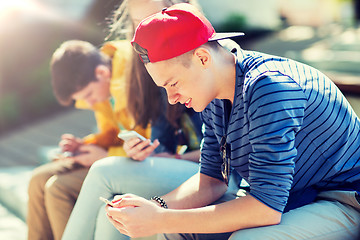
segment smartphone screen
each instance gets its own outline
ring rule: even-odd
[[[121,131],[118,135],[118,137],[125,141],[127,141],[134,138],[138,138],[143,141],[147,139],[135,131],[131,130],[133,131]]]

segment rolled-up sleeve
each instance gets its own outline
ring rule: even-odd
[[[286,205],[292,183],[295,166],[295,160],[298,154],[295,145],[295,136],[301,127],[304,116],[304,112],[306,105],[306,100],[305,95],[301,88],[291,79],[285,76],[276,76],[275,78],[267,76],[260,80],[250,87],[251,97],[249,101],[249,108],[248,112],[249,122],[249,140],[252,147],[252,151],[249,155],[249,174],[250,194],[268,206],[278,211],[282,212]]]

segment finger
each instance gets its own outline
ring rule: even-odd
[[[139,143],[134,147],[140,150],[144,149],[145,148],[146,148],[151,145],[151,140],[149,139],[143,141],[139,141]]]
[[[148,139],[144,141],[139,141],[139,143],[133,147],[133,150],[136,150],[137,153],[141,152],[141,151],[150,146],[151,142],[151,141],[152,140]]]
[[[140,198],[136,195],[132,194],[125,194],[123,195],[118,195],[114,196],[113,200],[111,201],[114,205],[114,208],[120,208],[129,206],[133,207],[135,205],[129,205],[125,203],[125,204],[121,202],[125,199],[129,199]]]
[[[113,226],[121,233],[127,235],[128,233],[125,228],[124,225],[117,221],[107,214],[108,219]]]
[[[120,201],[122,199],[123,195],[115,195],[113,198],[112,202],[114,203]]]
[[[130,155],[128,153],[130,150],[130,148],[124,141],[123,148],[127,155]]]
[[[128,156],[132,158],[137,154],[138,154],[138,152],[142,150],[140,149],[142,148],[138,147],[141,141],[140,139],[136,139],[133,141],[134,140],[129,140],[129,144],[127,145],[128,147],[126,152]]]
[[[81,164],[79,165],[87,166],[87,163],[89,158],[89,154],[83,153],[84,154],[80,154],[73,157],[70,157],[69,159],[76,163]]]
[[[141,141],[139,138],[133,138],[129,140],[124,143],[128,146],[130,147],[128,148],[132,148],[139,144]]]
[[[152,145],[154,150],[160,145],[160,143],[158,139],[157,139],[153,141]]]
[[[61,140],[59,143],[59,147],[60,147],[62,151],[69,151],[74,152],[78,146],[78,143],[75,142],[71,140],[65,139],[66,140]]]
[[[78,147],[78,151],[81,153],[89,153],[93,152],[96,147],[95,145],[89,144],[83,144]]]
[[[59,143],[60,146],[71,145],[73,144],[73,141],[69,139],[62,139]]]
[[[62,152],[73,152],[73,147],[70,145],[63,145],[59,146]]]
[[[136,140],[132,139],[134,140],[129,140],[124,142],[123,147],[123,148],[128,156],[130,157],[135,154],[134,153],[135,151],[137,151],[132,148],[137,145],[139,141],[139,139],[134,139]]]
[[[124,195],[121,200],[122,201],[116,202],[118,203],[114,206],[117,208],[122,207],[120,208],[129,207],[139,207],[141,206],[149,200],[147,200],[141,197],[134,195],[130,195],[130,194],[128,195]]]
[[[142,161],[143,160],[150,156],[158,146],[159,145],[158,141],[156,144],[148,145],[148,147],[144,148],[138,152],[138,153],[134,155],[133,159]]]
[[[66,133],[67,134],[63,134],[61,137],[61,139],[73,139],[76,137],[72,134]]]

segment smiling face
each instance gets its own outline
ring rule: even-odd
[[[175,104],[179,102],[189,108],[193,108],[196,112],[201,112],[217,95],[214,78],[210,67],[211,61],[208,54],[201,50],[197,49],[193,52],[184,54],[178,58],[152,63],[145,64],[147,70],[156,84],[161,87],[165,87],[168,97],[169,104]],[[186,59],[178,59],[183,57]],[[184,60],[186,60],[186,64],[184,64]]]

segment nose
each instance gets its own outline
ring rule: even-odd
[[[167,90],[168,100],[168,102],[172,105],[176,104],[177,103],[179,98],[179,94],[172,92],[171,92]]]

